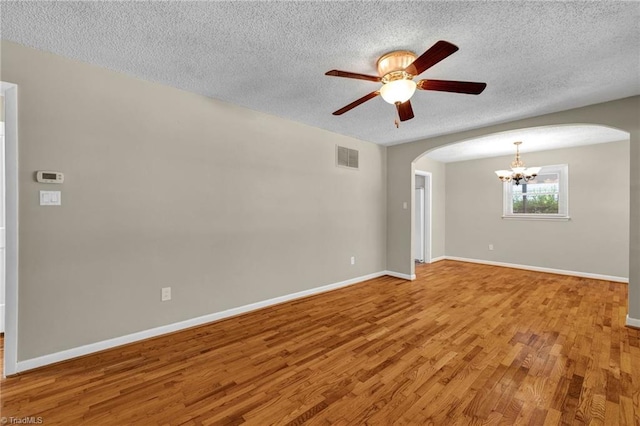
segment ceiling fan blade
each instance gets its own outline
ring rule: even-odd
[[[340,109],[334,112],[333,111],[333,115],[341,115],[348,111],[373,98],[379,95],[379,91],[374,91],[362,97]]]
[[[427,50],[410,65],[404,70],[407,72],[415,76],[420,74],[426,70],[452,54],[458,50],[458,47],[446,41],[440,40]]]
[[[423,90],[429,90],[460,93],[477,95],[483,92],[486,87],[486,83],[472,82],[459,81],[437,80],[426,79],[418,81],[417,88]]]
[[[414,116],[410,100],[405,101],[407,102],[401,103],[397,103],[396,105],[400,121],[406,121],[411,119],[415,117]]]
[[[376,82],[380,82],[381,78],[376,76],[372,76],[363,74],[344,71],[336,70],[332,70],[325,73],[325,75],[330,76],[358,79]]]

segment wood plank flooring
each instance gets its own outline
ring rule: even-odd
[[[219,322],[24,373],[1,381],[2,416],[40,416],[46,425],[206,425],[212,424],[297,425],[407,424],[428,425],[507,424],[550,424],[640,425],[640,330],[624,327],[628,287],[624,284],[443,260],[435,264],[417,266],[417,281],[383,277],[328,293],[279,305]]]

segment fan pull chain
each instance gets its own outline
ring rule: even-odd
[[[397,129],[398,127],[399,129],[399,124],[400,124],[398,120],[396,119],[395,118],[394,123]]]

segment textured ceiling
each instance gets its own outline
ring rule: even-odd
[[[161,2],[1,2],[1,38],[228,102],[378,144],[390,145],[640,94],[640,3],[607,1],[579,2]],[[422,74],[421,78],[477,81],[489,84],[480,96],[420,91],[411,98],[416,119],[402,123],[399,129],[394,127],[395,109],[378,97],[337,118],[330,113],[379,87],[379,83],[324,76],[331,68],[376,75],[375,62],[379,56],[391,50],[406,49],[420,54],[440,39],[456,44],[460,50]]]
[[[429,158],[445,163],[491,157],[503,155],[515,155],[516,149],[513,143],[517,141],[523,141],[519,152],[524,153],[603,143],[622,141],[629,139],[629,134],[623,131],[603,126],[591,125],[565,125],[561,126],[548,126],[509,131],[464,141],[439,148],[428,153]]]

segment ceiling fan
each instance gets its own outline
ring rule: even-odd
[[[337,70],[328,71],[324,75],[358,79],[383,83],[382,87],[358,99],[333,113],[333,115],[341,115],[361,104],[380,95],[387,102],[396,106],[400,121],[406,121],[414,118],[413,112],[410,100],[416,89],[461,93],[477,95],[485,89],[486,83],[459,81],[422,79],[416,83],[412,79],[457,51],[458,47],[446,41],[440,40],[418,57],[413,52],[407,51],[394,51],[381,56],[377,62],[378,76],[369,75]]]

